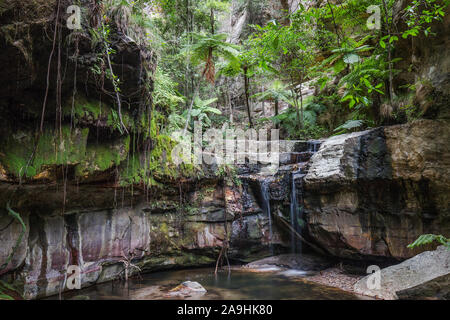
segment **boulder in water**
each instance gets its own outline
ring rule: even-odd
[[[181,284],[173,289],[169,291],[168,297],[189,297],[194,295],[197,296],[201,296],[207,293],[207,291],[202,285],[197,282],[190,281],[186,281]]]

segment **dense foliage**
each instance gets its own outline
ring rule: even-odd
[[[294,13],[285,13],[263,25],[251,25],[251,33],[237,45],[228,43],[229,35],[217,33],[220,14],[233,14],[230,1],[201,1],[191,0],[155,1],[150,3],[160,13],[153,23],[163,42],[159,69],[175,83],[183,103],[172,99],[165,108],[169,110],[170,128],[179,127],[182,122],[190,123],[191,111],[198,99],[210,101],[215,98],[220,109],[230,117],[214,112],[215,124],[222,125],[238,117],[226,95],[231,83],[244,79],[241,84],[243,94],[242,103],[246,109],[246,118],[239,118],[250,126],[262,126],[268,121],[281,129],[285,138],[317,138],[389,123],[402,122],[420,117],[424,112],[410,98],[416,83],[405,84],[400,87],[394,83],[395,76],[404,70],[396,69],[396,65],[401,59],[395,49],[398,43],[416,37],[433,37],[432,23],[443,19],[449,0],[419,0],[411,1],[399,11],[394,0],[366,0],[326,1],[313,6],[307,1],[301,2]],[[255,119],[251,107],[259,102],[269,102],[274,110],[274,116]],[[315,88],[314,96],[304,94],[308,86]],[[165,88],[159,87],[154,94],[163,97]],[[374,13],[380,13],[377,29]],[[289,108],[279,108],[281,103]],[[245,5],[245,0],[236,2]],[[207,117],[201,117],[207,121],[211,120]]]

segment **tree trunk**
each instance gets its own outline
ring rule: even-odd
[[[254,127],[253,126],[252,120],[251,113],[249,98],[249,79],[247,75],[248,68],[246,67],[243,68],[244,72],[244,83],[245,97],[245,101],[248,115],[249,123],[250,128]]]
[[[301,122],[300,124],[301,128],[304,128],[304,118],[303,101],[302,84],[301,82],[300,86],[300,90],[299,88],[300,94],[300,108],[301,118]]]
[[[211,34],[214,35],[215,33],[215,22],[214,11],[212,7],[210,10],[210,18],[211,30]]]
[[[290,12],[290,8],[289,1],[287,0],[280,0],[281,5],[285,15],[282,19],[281,21],[283,25],[287,26],[290,25],[290,20],[289,16]]]
[[[333,22],[334,27],[337,38],[337,43],[339,48],[341,45],[340,36],[336,22],[334,12],[330,3],[329,0],[327,0],[327,3],[328,5],[332,16]]]
[[[392,54],[392,49],[390,39],[391,35],[391,31],[389,23],[388,12],[387,6],[385,0],[382,0],[385,16],[385,20],[387,31],[389,38],[387,42],[388,57],[389,73],[389,96],[390,104],[392,105],[393,98],[395,97],[394,87],[393,85]]]
[[[279,100],[277,97],[275,100],[275,116],[276,118],[279,114]],[[275,126],[275,129],[279,129],[279,123],[277,122]]]
[[[185,135],[188,129],[189,124],[194,103],[199,91],[200,83],[201,85],[201,81],[200,78],[196,86],[194,93],[192,97],[191,103],[190,103],[186,120],[185,126],[183,131],[184,135]]]
[[[233,123],[234,121],[233,113],[232,100],[231,102],[230,88],[228,78],[226,78],[225,81],[225,87],[226,85],[225,91],[225,95],[229,109],[230,115],[229,119],[230,123]]]
[[[298,97],[296,93],[296,91],[294,87],[294,84],[292,84],[291,92],[294,102],[294,106],[296,113],[297,126],[299,126],[300,122],[300,117],[298,103]]]

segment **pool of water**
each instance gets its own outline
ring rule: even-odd
[[[191,270],[170,271],[147,274],[131,279],[126,283],[118,281],[100,284],[84,289],[63,294],[63,299],[117,300],[148,300],[171,299],[225,300],[335,300],[356,300],[362,298],[339,289],[325,286],[307,281],[307,275],[301,272],[291,272],[271,270],[270,272],[252,272],[238,269],[231,272],[221,272],[215,277],[213,269],[195,269]],[[169,294],[170,290],[186,281],[194,281],[199,283],[208,290],[206,294],[180,297],[174,297]],[[58,299],[57,296],[50,299]]]

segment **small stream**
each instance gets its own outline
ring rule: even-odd
[[[207,293],[201,296],[184,297],[187,300],[191,299],[202,300],[333,300],[359,300],[359,297],[336,288],[329,287],[306,281],[307,277],[303,272],[276,271],[270,272],[252,272],[238,269],[232,271],[231,275],[224,271],[215,276],[213,269],[194,269],[186,270],[161,272],[142,275],[142,278],[131,278],[127,284],[118,281],[101,284],[77,291],[73,291],[63,294],[63,299],[108,300],[146,300],[177,299],[181,298],[167,296],[169,291],[185,281],[194,281],[199,283],[207,289]],[[55,300],[58,296],[49,298]]]

